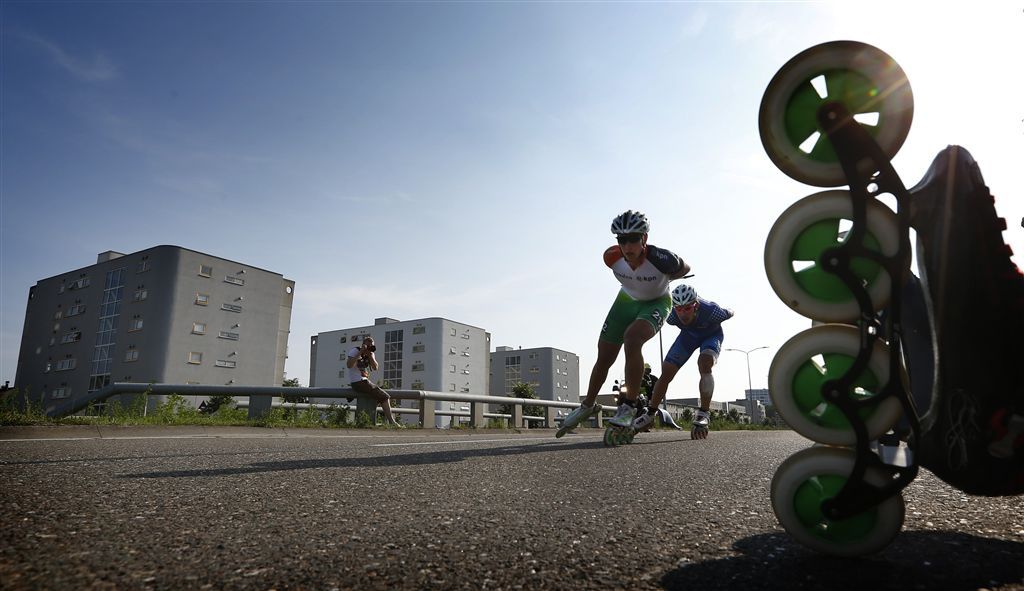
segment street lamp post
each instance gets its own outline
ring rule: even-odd
[[[731,351],[743,353],[746,358],[746,362],[748,377],[748,389],[746,395],[747,408],[748,418],[752,418],[753,413],[752,396],[752,384],[749,359],[750,352],[751,353],[758,350],[769,348],[766,346],[762,346],[747,350],[729,348],[723,349],[726,351]]]

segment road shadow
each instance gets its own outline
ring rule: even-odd
[[[984,538],[954,531],[905,531],[881,553],[867,558],[845,559],[823,556],[801,546],[786,533],[761,534],[741,539],[732,546],[744,555],[723,559],[685,564],[665,574],[659,582],[667,590],[698,589],[702,591],[745,589],[792,590],[796,589],[845,591],[878,590],[973,590],[989,588],[1005,588],[1024,589],[1024,543]]]
[[[486,448],[455,449],[422,453],[400,454],[356,458],[346,457],[256,462],[243,466],[223,468],[159,471],[120,475],[120,478],[196,478],[229,476],[233,475],[331,468],[385,468],[446,464],[458,462],[477,457],[495,457],[604,447],[602,440],[592,441],[570,442],[564,440],[556,441]],[[440,446],[446,443],[437,442]]]

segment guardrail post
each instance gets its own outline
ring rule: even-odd
[[[556,428],[556,414],[558,409],[554,407],[548,406],[545,409],[545,428]]]
[[[475,428],[481,428],[486,426],[484,420],[484,412],[486,407],[486,403],[480,402],[470,402],[470,427]]]
[[[511,405],[512,407],[512,416],[510,428],[516,428],[516,429],[524,427],[524,404],[515,403]]]
[[[249,395],[249,401],[248,418],[251,420],[260,418],[272,409],[272,395]]]
[[[432,428],[436,426],[436,416],[435,412],[436,408],[436,402],[425,398],[420,398],[419,403],[419,416],[420,426],[423,428]]]
[[[375,424],[378,404],[376,400],[367,396],[358,396],[356,400],[356,416],[357,420],[360,412],[364,412],[369,419],[371,425]]]

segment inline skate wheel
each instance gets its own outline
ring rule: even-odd
[[[792,58],[777,72],[766,88],[759,110],[759,130],[762,143],[769,157],[781,171],[797,181],[815,186],[830,187],[848,184],[835,150],[818,124],[817,113],[823,105],[840,102],[871,135],[890,160],[899,150],[909,133],[913,115],[913,98],[911,88],[904,72],[890,56],[873,46],[853,41],[835,41],[811,47]],[[870,177],[876,170],[860,170]],[[865,160],[864,167],[871,168],[870,161]]]
[[[853,322],[861,315],[860,307],[853,293],[839,277],[824,268],[822,258],[826,250],[840,246],[847,240],[853,216],[852,194],[843,190],[832,190],[813,194],[794,203],[782,213],[769,232],[765,245],[764,260],[766,274],[773,289],[783,302],[794,311],[809,318],[827,322]],[[871,199],[866,204],[866,225],[863,242],[864,247],[885,257],[895,256],[900,249],[899,226],[895,213],[881,202]],[[891,288],[891,277],[882,265],[866,257],[851,257],[850,269],[864,287],[875,312],[888,304]]]
[[[771,500],[774,511],[780,523],[798,542],[811,549],[826,554],[843,557],[861,556],[883,550],[896,536],[903,525],[905,506],[902,495],[898,493],[864,512],[841,520],[831,520],[824,515],[821,508],[822,502],[837,495],[845,485],[854,467],[857,454],[849,449],[823,447],[813,447],[798,452],[783,462],[776,472],[771,485]],[[882,470],[870,469],[865,474],[866,483],[874,486],[884,486],[888,480]]]
[[[822,392],[822,387],[827,381],[842,378],[854,363],[859,353],[860,333],[854,326],[830,324],[813,327],[795,335],[780,348],[772,362],[769,373],[770,396],[779,414],[795,431],[812,440],[829,445],[852,446],[856,444],[856,435],[851,424],[838,405],[827,401]],[[888,346],[876,339],[871,352],[867,368],[855,378],[849,398],[860,401],[878,398],[857,408],[858,416],[864,421],[869,440],[877,440],[894,425],[901,415],[901,405],[896,396],[879,397],[880,392],[890,379]]]
[[[618,437],[616,429],[611,426],[605,428],[604,438],[603,438],[605,446],[613,447],[619,445]]]

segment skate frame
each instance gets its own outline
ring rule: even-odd
[[[843,244],[823,252],[818,262],[824,270],[837,276],[856,298],[861,312],[857,323],[860,334],[859,352],[853,364],[843,376],[822,385],[822,398],[840,408],[856,434],[856,460],[852,471],[843,487],[835,497],[822,501],[822,512],[830,520],[840,520],[862,513],[896,495],[916,477],[919,468],[913,456],[914,442],[919,435],[920,423],[917,411],[905,384],[902,362],[901,290],[908,276],[911,257],[909,234],[911,196],[886,156],[870,134],[857,122],[842,103],[828,101],[817,112],[818,124],[835,150],[849,185],[853,208],[853,224]],[[908,446],[908,466],[887,465],[871,447],[865,423],[857,411],[889,396],[894,396],[899,400],[912,431]],[[868,200],[886,192],[896,197],[900,245],[897,253],[890,258],[865,246]],[[874,343],[884,331],[889,340],[889,380],[880,393],[868,399],[854,400],[846,394],[852,390],[854,378],[867,369]],[[891,279],[889,310],[883,323],[876,314],[865,285],[853,273],[850,264],[854,257],[869,259],[883,267]],[[867,483],[865,476],[869,468],[873,471],[881,470],[887,477],[884,485],[877,486]],[[873,174],[861,173],[864,169],[877,172]]]

